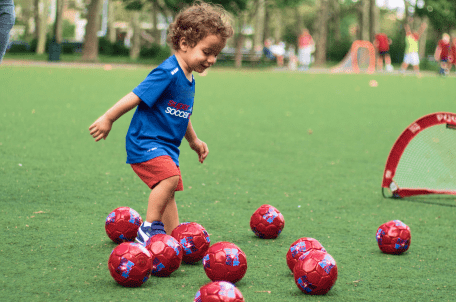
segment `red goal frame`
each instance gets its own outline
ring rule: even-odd
[[[398,165],[402,155],[407,146],[413,138],[426,128],[441,124],[447,124],[447,127],[456,128],[456,114],[447,112],[437,112],[422,117],[414,122],[406,128],[398,138],[390,151],[386,164],[383,176],[382,187],[382,193],[385,198],[385,189],[390,189],[392,193],[392,198],[400,198],[417,195],[436,194],[445,194],[456,195],[456,191],[446,190],[437,190],[422,188],[424,189],[414,188],[399,188],[393,179]]]

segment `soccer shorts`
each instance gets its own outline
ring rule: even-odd
[[[179,176],[179,181],[175,191],[184,191],[183,183],[179,167],[173,161],[170,156],[159,156],[143,163],[139,163],[131,164],[131,166],[134,171],[149,188],[152,189],[160,182],[165,179],[169,178],[173,176]]]
[[[379,56],[383,58],[387,55],[389,55],[389,51],[387,50],[385,51],[379,51]]]
[[[414,52],[412,53],[406,53],[404,56],[404,63],[414,66],[420,65],[419,64],[420,62],[418,53]]]

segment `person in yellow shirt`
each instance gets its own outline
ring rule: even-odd
[[[427,27],[427,23],[423,22],[419,28],[418,32],[412,32],[409,25],[405,23],[404,27],[406,32],[406,37],[405,39],[406,45],[404,57],[404,60],[401,66],[401,72],[406,72],[408,65],[412,65],[415,72],[419,74],[420,71],[419,66],[420,63],[418,51],[419,47],[419,40],[421,36]]]

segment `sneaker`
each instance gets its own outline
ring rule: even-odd
[[[164,224],[160,221],[156,221],[152,222],[151,226],[145,226],[144,223],[142,224],[138,230],[137,236],[135,240],[138,244],[139,243],[143,245],[146,245],[146,242],[153,236],[159,234],[166,234],[164,227]]]

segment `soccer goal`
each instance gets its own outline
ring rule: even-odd
[[[383,176],[382,189],[382,193],[384,197],[400,198],[417,195],[434,194],[447,194],[456,195],[456,113],[439,112],[424,116],[413,123],[405,129],[396,141],[391,150],[387,160]]]
[[[331,69],[331,72],[336,73],[358,73],[362,72],[371,74],[375,72],[375,49],[372,43],[368,41],[358,40],[353,42],[350,50],[342,61],[337,65]]]

